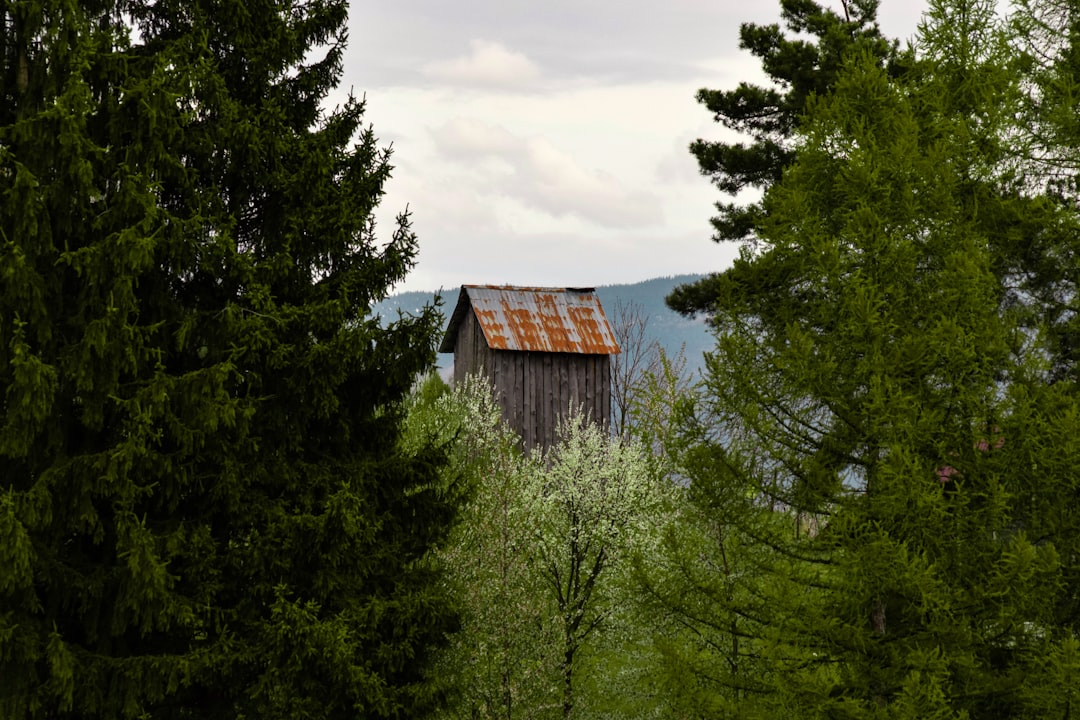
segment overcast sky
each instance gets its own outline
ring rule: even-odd
[[[713,243],[708,221],[719,194],[699,172],[686,147],[694,138],[724,138],[723,131],[693,98],[699,87],[727,89],[762,76],[752,57],[737,48],[739,23],[778,21],[777,0],[456,0],[371,0],[352,4],[349,47],[340,98],[349,90],[367,97],[367,118],[383,144],[393,143],[394,175],[379,212],[381,235],[389,238],[393,216],[408,205],[419,240],[419,263],[399,290],[433,290],[468,283],[586,286],[638,281],[658,276],[721,270],[738,249]],[[879,18],[885,33],[903,40],[912,37],[926,0],[883,0]]]

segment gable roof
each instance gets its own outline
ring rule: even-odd
[[[560,352],[583,354],[619,354],[620,349],[593,288],[554,288],[475,285],[463,285],[440,348],[440,352],[453,352],[459,327],[471,307],[477,318],[490,348],[498,350]]]

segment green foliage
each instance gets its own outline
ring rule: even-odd
[[[781,503],[762,492],[753,475],[754,456],[740,456],[709,411],[711,403],[703,391],[691,390],[681,396],[672,417],[672,430],[663,437],[664,452],[687,488],[690,503],[680,504],[656,551],[638,561],[638,580],[645,592],[645,615],[652,626],[655,659],[650,679],[666,702],[669,716],[772,718],[798,715],[779,691],[812,655],[789,642],[795,628],[807,629],[815,622],[809,614],[820,597],[820,553],[806,546],[806,536],[819,528],[819,516],[787,511]]]
[[[531,508],[522,495],[527,461],[519,449],[519,440],[503,421],[490,389],[480,378],[471,377],[451,393],[436,376],[420,386],[409,409],[406,438],[424,443],[431,438],[449,451],[450,462],[443,470],[445,486],[456,486],[467,496],[456,526],[438,556],[450,571],[451,590],[462,609],[461,628],[451,636],[434,673],[446,679],[453,693],[446,717],[548,717],[559,702],[557,642],[550,607],[538,577],[528,560],[528,547],[532,540],[528,518]]]
[[[79,3],[27,0],[0,9],[0,519],[0,715],[5,717],[304,718],[418,716],[437,701],[438,690],[423,675],[430,649],[454,623],[437,571],[424,557],[449,526],[454,504],[438,489],[439,453],[426,446],[405,454],[398,442],[401,403],[417,373],[431,366],[438,317],[434,309],[382,329],[368,311],[411,267],[417,244],[403,215],[387,244],[376,241],[371,217],[389,173],[388,154],[362,126],[363,105],[352,98],[329,114],[319,109],[341,72],[347,4],[252,3],[229,0]]]
[[[709,284],[718,347],[709,359],[706,401],[687,417],[676,461],[688,479],[697,514],[669,534],[664,563],[647,574],[659,611],[671,612],[672,628],[661,640],[670,663],[669,686],[694,714],[748,717],[1068,717],[1075,657],[1077,524],[1065,518],[1076,497],[1078,408],[1074,383],[1056,381],[1062,339],[1053,325],[1032,320],[1055,293],[1026,294],[1013,282],[1030,269],[1017,245],[1034,233],[1045,248],[1076,222],[1067,204],[1049,202],[1028,187],[1013,139],[1024,135],[1017,118],[1025,85],[991,1],[933,0],[921,29],[915,56],[906,72],[889,74],[873,51],[851,54],[828,94],[812,100],[798,130],[794,162],[764,196],[757,244]],[[1074,303],[1070,284],[1056,286],[1060,302]]]
[[[1042,217],[1002,250],[1017,301],[1024,304],[1031,314],[1030,324],[1042,327],[1053,362],[1048,372],[1052,380],[1077,380],[1080,357],[1080,328],[1077,310],[1077,289],[1080,285],[1080,249],[1076,224],[1080,137],[1078,102],[1080,95],[1080,19],[1075,3],[1062,0],[1019,0],[1011,17],[1014,53],[1026,79],[1020,111],[1024,132],[1013,140],[1013,150],[1028,187],[1043,189],[1042,202],[1049,207]]]
[[[449,676],[459,692],[447,716],[500,718],[601,717],[641,694],[637,684],[650,632],[636,613],[631,586],[631,557],[650,552],[670,511],[675,489],[663,479],[660,465],[638,444],[620,441],[573,416],[561,426],[559,439],[545,456],[520,451],[520,440],[506,427],[485,383],[472,377],[465,385],[431,403],[417,403],[410,415],[410,428],[437,428],[442,437],[453,440],[449,475],[471,487],[470,500],[440,557],[452,570],[453,587],[464,607],[461,631],[454,635],[437,672]],[[627,662],[627,650],[636,652],[635,661]]]

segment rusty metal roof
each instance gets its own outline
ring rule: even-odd
[[[563,288],[463,285],[440,348],[440,352],[453,352],[458,330],[471,307],[479,321],[489,348],[501,350],[559,352],[586,354],[619,354],[620,349],[593,288]]]

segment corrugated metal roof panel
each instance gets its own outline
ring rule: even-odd
[[[452,352],[458,328],[470,305],[476,315],[490,348],[502,350],[558,352],[585,354],[618,354],[620,350],[599,301],[592,288],[558,288],[464,285],[440,349],[444,352]]]

